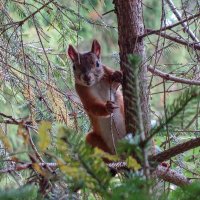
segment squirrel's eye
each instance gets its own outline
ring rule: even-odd
[[[75,65],[73,65],[73,70],[75,70]]]
[[[96,67],[99,67],[100,65],[99,61],[96,61]]]

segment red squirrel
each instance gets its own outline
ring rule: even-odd
[[[125,136],[125,127],[124,110],[123,97],[121,92],[119,86],[122,81],[122,73],[119,71],[115,71],[101,63],[100,55],[101,53],[101,47],[98,41],[94,40],[92,44],[91,51],[85,53],[81,53],[77,52],[73,46],[69,44],[68,50],[68,54],[73,63],[73,67],[75,82],[75,88],[80,98],[84,108],[89,117],[93,130],[87,134],[86,141],[93,147],[97,147],[108,153],[112,154],[116,154],[115,146],[117,141]]]

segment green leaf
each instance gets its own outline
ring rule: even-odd
[[[38,129],[39,137],[38,145],[41,151],[45,151],[49,145],[51,141],[50,134],[49,136],[49,131],[51,128],[51,123],[48,121],[42,121],[39,126],[39,131]]]
[[[139,171],[137,170],[141,169],[141,165],[135,160],[137,159],[135,159],[131,156],[129,156],[126,160],[126,162],[129,168],[131,168],[135,170],[135,171]]]
[[[7,135],[5,135],[2,128],[0,126],[0,141],[2,141],[4,145],[5,148],[10,152],[11,152],[13,148],[12,149],[12,144],[11,144],[9,139],[8,139]]]

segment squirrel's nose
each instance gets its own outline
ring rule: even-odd
[[[87,82],[89,82],[91,79],[91,75],[90,74],[86,74],[83,76],[83,80]]]

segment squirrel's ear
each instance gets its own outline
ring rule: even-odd
[[[98,41],[97,40],[93,40],[91,51],[92,52],[95,54],[96,54],[96,55],[99,59],[101,51],[101,47]]]
[[[72,61],[75,61],[77,59],[78,55],[77,51],[76,51],[72,45],[69,45],[68,50],[68,54]]]

